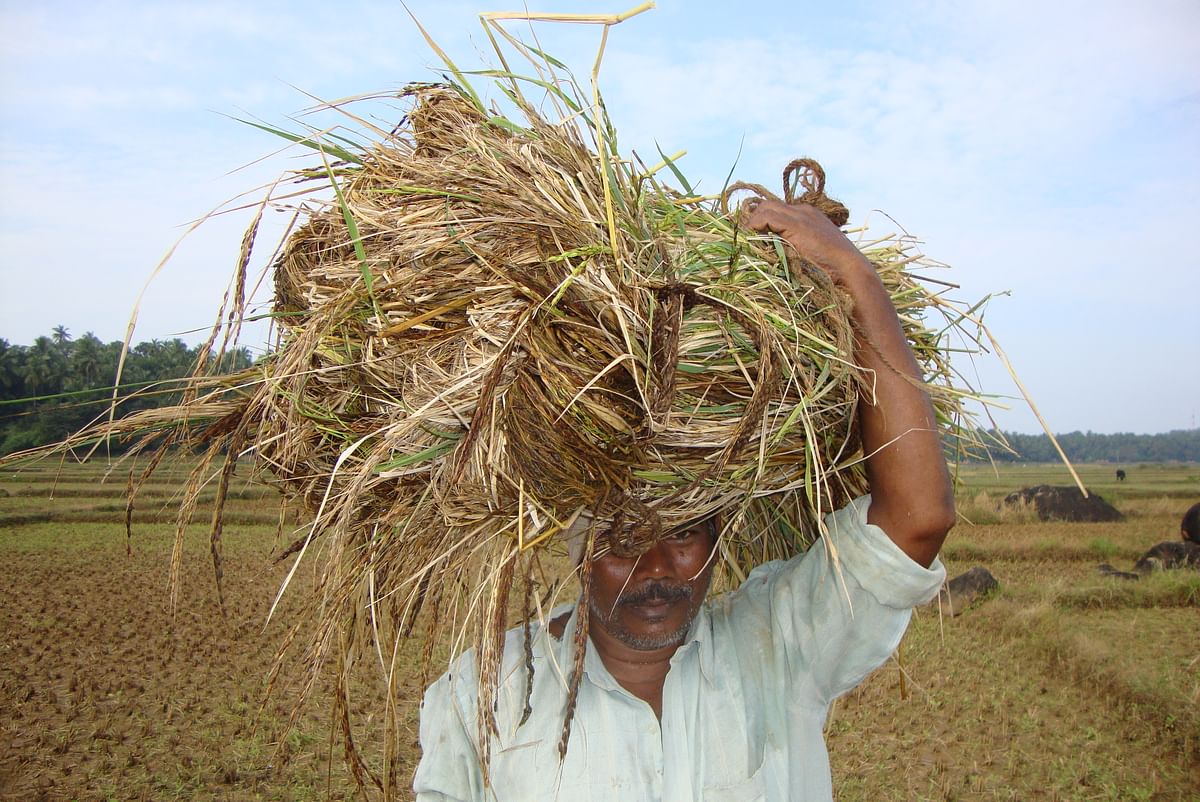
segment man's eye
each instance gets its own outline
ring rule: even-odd
[[[696,528],[689,528],[687,529],[679,530],[671,535],[671,538],[676,541],[685,541],[691,539],[697,532]]]

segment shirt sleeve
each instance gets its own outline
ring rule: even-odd
[[[459,674],[458,682],[467,681],[461,669],[468,668],[468,654],[458,660],[455,669],[440,678],[426,692],[420,711],[420,742],[422,755],[414,776],[413,787],[417,802],[476,802],[482,799],[482,773],[472,730],[468,729],[467,718],[462,712],[463,706],[455,691],[455,679]]]
[[[893,653],[909,623],[912,608],[933,598],[944,581],[946,572],[938,559],[927,569],[909,558],[879,527],[866,522],[871,496],[863,496],[825,519],[827,533],[804,554],[790,560],[763,565],[752,573],[735,595],[735,612],[730,618],[736,637],[752,637],[769,643],[762,668],[764,689],[772,687],[797,702],[823,708],[837,696],[853,688]]]

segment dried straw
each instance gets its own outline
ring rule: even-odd
[[[209,377],[200,365],[183,404],[112,421],[103,433],[170,432],[168,441],[204,445],[180,519],[179,542],[202,483],[216,470],[219,486],[211,549],[220,581],[220,504],[237,456],[252,452],[273,483],[308,510],[311,523],[279,558],[319,551],[320,581],[312,606],[320,622],[307,656],[315,667],[336,652],[343,717],[347,667],[370,643],[393,691],[398,649],[419,622],[447,624],[478,649],[480,750],[486,764],[497,670],[512,597],[525,599],[515,620],[538,615],[538,592],[562,585],[542,554],[561,551],[564,531],[584,510],[596,517],[599,547],[635,554],[674,528],[723,510],[720,559],[733,582],[764,561],[794,555],[818,537],[821,516],[867,490],[854,413],[872,378],[854,364],[847,299],[818,271],[795,260],[779,240],[751,235],[718,200],[697,198],[670,158],[655,171],[620,153],[596,91],[588,104],[557,61],[517,41],[493,19],[484,24],[533,61],[537,77],[519,80],[508,68],[489,72],[520,112],[519,123],[486,109],[460,71],[454,83],[411,85],[399,95],[410,109],[401,124],[362,148],[330,135],[294,138],[321,152],[321,166],[296,175],[311,187],[315,175],[336,191],[305,213],[273,265],[278,348],[253,369],[235,377]],[[885,281],[949,439],[974,443],[951,369],[947,333],[970,321],[911,275],[912,241],[895,237],[860,244]],[[801,160],[785,171],[785,199],[816,204],[844,225],[845,209],[827,199],[819,165]],[[241,321],[251,231],[243,247],[232,320]],[[561,115],[547,120],[523,94],[533,86]],[[393,788],[396,742],[389,732],[384,776],[377,787]],[[357,758],[347,720],[344,735],[356,777],[371,771]],[[659,170],[670,169],[683,191],[659,183]],[[925,322],[934,313],[946,317],[941,329]]]

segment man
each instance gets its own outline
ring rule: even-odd
[[[932,408],[890,300],[871,265],[829,220],[813,208],[764,199],[749,211],[749,227],[778,234],[851,296],[857,335],[855,359],[874,374],[874,393],[859,400],[862,439],[872,493],[826,519],[829,537],[799,557],[758,567],[738,590],[705,604],[717,529],[710,520],[664,538],[638,558],[604,554],[593,562],[588,644],[568,748],[561,760],[558,753],[577,623],[571,613],[533,634],[531,713],[525,717],[526,670],[519,631],[508,636],[496,706],[497,729],[486,779],[475,747],[477,680],[471,651],[429,690],[422,709],[422,760],[413,781],[418,800],[615,800],[679,802],[686,800],[829,800],[833,794],[822,729],[831,701],[860,682],[896,649],[914,606],[934,597],[945,576],[936,556],[954,518],[952,491]]]

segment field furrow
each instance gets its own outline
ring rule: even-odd
[[[289,626],[313,619],[302,606],[317,581],[316,561],[303,564],[270,624],[266,615],[290,563],[276,565],[272,557],[295,536],[300,519],[292,509],[280,528],[280,499],[269,487],[242,480],[229,496],[223,541],[225,617],[218,608],[208,532],[212,491],[202,493],[194,522],[185,530],[180,609],[171,621],[168,580],[176,519],[190,465],[181,460],[144,485],[125,536],[125,488],[130,467],[63,464],[0,473],[0,710],[0,800],[306,800],[354,798],[356,784],[342,757],[342,734],[331,713],[332,666],[318,666],[310,703],[296,707],[311,667],[300,652],[285,662],[273,694],[266,696],[267,679]],[[996,575],[1001,588],[957,618],[942,617],[935,606],[919,610],[896,658],[835,705],[826,728],[838,800],[1192,800],[1200,798],[1200,572],[1164,572],[1128,582],[1100,574],[1100,562],[1126,571],[1151,544],[1178,537],[1178,515],[1200,496],[1197,465],[1131,467],[1128,481],[1116,486],[1108,466],[1082,466],[1083,478],[1126,515],[1123,521],[1099,524],[1040,521],[1027,509],[1005,507],[1003,496],[1025,485],[1054,481],[1054,467],[1005,466],[997,476],[975,468],[964,470],[959,507],[968,519],[953,531],[942,556],[952,576],[980,564]],[[373,772],[381,768],[384,719],[377,665],[367,659],[351,679],[356,741]],[[404,782],[418,759],[416,720],[422,674],[415,643],[398,683],[408,703],[396,724]],[[448,643],[436,650],[443,665]]]

